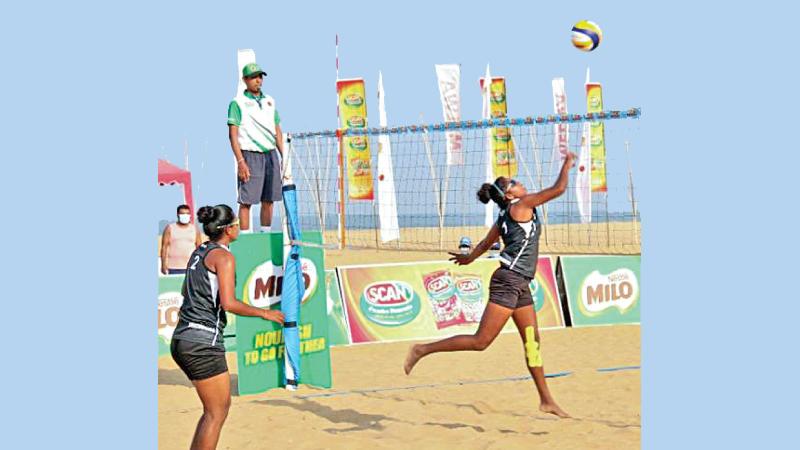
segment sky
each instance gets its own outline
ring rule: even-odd
[[[368,92],[374,92],[377,70],[383,70],[390,125],[441,116],[432,64],[462,63],[464,117],[479,115],[479,97],[469,93],[488,62],[494,74],[508,76],[510,115],[550,111],[550,81],[554,75],[566,78],[570,110],[579,110],[585,67],[603,84],[607,108],[642,107],[632,162],[642,214],[642,448],[783,448],[796,439],[796,362],[797,176],[800,155],[795,136],[798,96],[794,21],[799,9],[792,2],[471,2],[430,2],[318,4],[291,2],[139,2],[5,2],[0,8],[0,187],[4,224],[2,284],[6,308],[7,364],[0,378],[8,411],[0,427],[8,448],[109,448],[155,448],[157,440],[157,380],[154,334],[156,220],[171,215],[177,199],[155,183],[157,157],[182,160],[184,140],[206,157],[201,192],[207,202],[230,201],[232,173],[225,123],[226,105],[234,93],[236,48],[253,48],[269,75],[265,89],[276,98],[287,130],[334,128],[334,34],[340,33],[341,77],[365,77]],[[604,41],[595,53],[583,54],[569,47],[569,31],[573,23],[586,17],[604,29]]]
[[[147,28],[157,37],[167,26],[172,39],[151,54],[151,64],[164,75],[162,83],[153,83],[151,95],[169,99],[168,120],[155,120],[148,125],[146,150],[183,167],[186,145],[198,204],[235,203],[235,191],[231,151],[227,136],[226,113],[237,84],[236,49],[251,48],[267,74],[263,90],[275,98],[284,131],[293,132],[335,129],[337,124],[335,100],[335,35],[339,35],[340,78],[365,78],[370,126],[377,126],[377,71],[383,72],[389,126],[443,121],[434,64],[455,63],[461,65],[462,119],[480,119],[481,99],[478,83],[489,63],[493,76],[506,76],[509,118],[553,113],[551,80],[557,76],[565,78],[569,112],[585,112],[584,80],[587,67],[591,68],[593,80],[603,82],[605,110],[641,107],[646,117],[648,99],[647,67],[636,63],[636,55],[646,50],[639,37],[647,30],[643,25],[626,19],[636,14],[639,4],[626,5],[624,16],[616,9],[587,2],[584,7],[566,8],[552,4],[536,5],[522,3],[490,7],[495,19],[487,20],[474,9],[434,3],[409,2],[380,14],[371,4],[354,2],[342,13],[334,2],[304,13],[283,3],[271,5],[261,28],[249,20],[235,30],[218,24],[239,22],[241,11],[185,11],[183,20],[164,23],[157,19]],[[580,52],[570,42],[572,25],[583,18],[599,23],[604,32],[602,44],[592,53]],[[173,218],[175,206],[183,200],[180,186],[162,188],[155,212],[158,219]],[[622,148],[618,145],[609,156],[622,159]],[[185,76],[170,75],[183,69]],[[634,140],[632,151],[640,150]]]

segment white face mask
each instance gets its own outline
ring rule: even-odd
[[[179,214],[178,217],[179,222],[182,224],[186,224],[190,223],[190,214]]]

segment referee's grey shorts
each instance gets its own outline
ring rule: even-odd
[[[282,200],[281,164],[277,152],[278,150],[274,149],[266,153],[249,151],[242,151],[242,155],[250,171],[250,179],[246,182],[242,182],[242,180],[237,178],[238,182],[238,204],[249,205],[257,204],[261,202],[273,202]]]

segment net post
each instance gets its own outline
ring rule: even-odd
[[[634,245],[639,244],[638,220],[637,215],[636,205],[634,193],[634,187],[629,152],[629,141],[625,141],[626,158],[628,163],[629,192],[632,211],[632,217],[634,236]]]
[[[339,249],[343,249],[346,243],[345,240],[346,233],[345,224],[345,204],[344,181],[344,166],[343,143],[342,129],[337,129],[336,134],[338,142],[337,162],[339,171],[338,176],[339,200]]]

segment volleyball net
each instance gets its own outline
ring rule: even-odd
[[[563,195],[541,207],[540,216],[544,225],[540,245],[542,252],[632,254],[640,252],[640,223],[630,159],[634,154],[641,110],[633,109],[582,114],[529,116],[521,118],[467,121],[390,127],[291,133],[289,156],[298,193],[298,211],[302,229],[321,229],[325,244],[342,248],[367,248],[426,251],[456,250],[462,237],[469,237],[474,246],[488,231],[486,206],[477,200],[476,193],[481,185],[499,175],[508,176],[524,184],[530,193],[554,185],[561,167],[562,153],[566,149],[580,155],[582,146],[598,142],[596,133],[587,142],[587,129],[593,124],[603,124],[603,161],[595,157],[587,167],[571,169],[568,189]],[[575,191],[583,170],[591,171],[591,190]],[[355,147],[362,151],[361,161],[351,158],[348,149]],[[492,206],[491,219],[497,216],[497,206]]]

